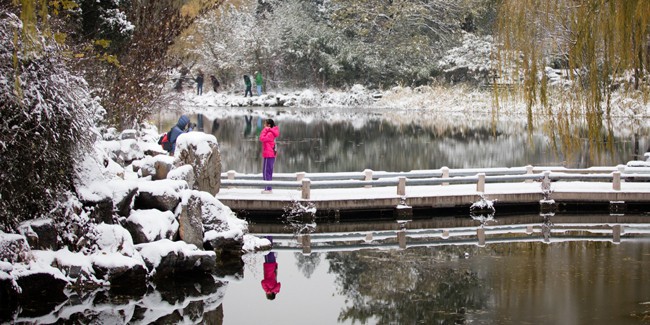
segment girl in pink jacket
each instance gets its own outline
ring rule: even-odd
[[[259,138],[262,143],[262,147],[263,165],[262,169],[263,179],[271,182],[273,171],[276,154],[275,143],[275,139],[280,135],[279,130],[272,119],[268,119],[264,121],[264,127],[260,134]],[[261,193],[269,194],[272,190],[272,186],[267,186]]]
[[[277,282],[277,272],[278,264],[276,261],[276,257],[274,252],[269,252],[265,257],[265,261],[263,265],[264,278],[261,282],[262,287],[265,292],[267,299],[274,300],[276,296],[279,292],[281,288],[281,283]]]

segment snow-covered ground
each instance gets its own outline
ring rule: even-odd
[[[500,98],[498,109],[494,103],[494,94],[492,90],[462,85],[452,86],[423,86],[415,88],[397,86],[385,91],[372,90],[360,85],[355,85],[348,90],[317,90],[313,89],[291,90],[273,90],[260,96],[244,97],[242,91],[228,91],[220,92],[206,91],[198,97],[191,88],[182,93],[178,104],[190,110],[199,111],[229,107],[286,107],[363,109],[378,111],[406,111],[465,114],[486,114],[497,113],[501,116],[518,116],[525,119],[527,111],[524,101],[517,97]],[[611,117],[642,118],[650,116],[650,103],[644,103],[642,97],[631,93],[616,93],[612,96]],[[555,98],[552,109],[557,110],[569,104],[563,99]],[[541,113],[542,109],[536,107],[534,113]]]

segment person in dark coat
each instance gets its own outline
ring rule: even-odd
[[[197,84],[197,95],[201,95],[202,93],[203,84],[204,80],[204,75],[202,71],[200,69],[199,72],[195,80]]]
[[[175,150],[177,137],[186,132],[185,130],[188,126],[190,123],[190,118],[186,115],[182,115],[179,119],[177,123],[170,131],[169,136],[169,140],[171,143],[172,147],[169,155],[173,155]],[[191,127],[186,131],[192,131]]]
[[[246,88],[245,89],[245,96],[246,98],[249,93],[252,98],[252,93],[251,89],[252,85],[250,77],[248,75],[244,75],[244,80]]]
[[[218,86],[219,88],[220,84],[216,77],[213,75],[210,76],[210,77],[213,88],[213,91],[216,93],[218,90]]]

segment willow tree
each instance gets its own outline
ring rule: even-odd
[[[497,33],[499,78],[515,83],[526,104],[529,122],[531,127],[535,113],[546,115],[553,124],[555,131],[570,133],[568,125],[571,121],[587,122],[590,140],[599,138],[604,116],[610,116],[613,92],[618,91],[629,96],[639,96],[646,102],[650,87],[647,76],[650,59],[650,0],[562,0],[554,1],[532,0],[503,0],[499,9]],[[549,66],[560,68],[567,82],[557,85],[551,85],[546,70]],[[504,97],[497,93],[496,99]]]
[[[650,44],[650,0],[567,0],[553,1],[531,0],[503,0],[500,10],[498,23],[499,63],[501,75],[521,82],[524,97],[530,114],[536,103],[550,111],[550,97],[554,91],[573,99],[571,103],[583,108],[588,118],[602,117],[603,113],[609,114],[612,91],[620,87],[648,93],[648,81],[645,77],[648,71]],[[550,65],[562,66],[571,82],[569,87],[550,87],[544,69]]]

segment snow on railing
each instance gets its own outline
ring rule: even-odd
[[[248,187],[259,188],[270,186],[277,188],[290,188],[302,190],[302,199],[310,199],[310,189],[360,188],[381,187],[397,187],[397,195],[405,195],[405,186],[420,186],[462,184],[476,184],[478,192],[484,192],[486,183],[525,182],[541,181],[548,188],[551,181],[573,181],[612,182],[612,190],[621,190],[621,180],[632,181],[643,180],[650,181],[650,168],[644,167],[629,167],[621,164],[615,167],[594,167],[583,169],[569,169],[562,167],[534,167],[529,165],[524,167],[468,169],[451,169],[444,167],[438,170],[419,170],[407,172],[394,172],[374,171],[367,169],[361,172],[319,173],[307,173],[303,172],[274,174],[274,181],[263,181],[261,174],[240,174],[234,171],[230,171],[221,174],[222,178],[221,185],[225,187]]]

